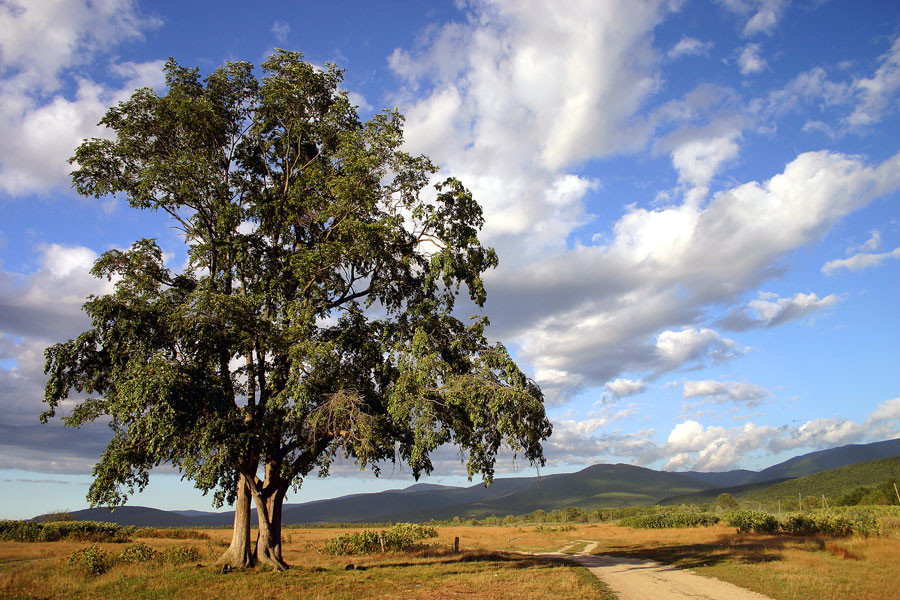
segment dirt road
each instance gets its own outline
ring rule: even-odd
[[[577,545],[587,544],[581,552],[566,554],[568,550],[577,544],[571,544],[548,556],[561,556],[585,566],[590,572],[607,584],[620,600],[772,600],[768,597],[716,579],[699,576],[690,571],[651,561],[589,554],[597,546],[597,542],[586,540],[579,540]]]

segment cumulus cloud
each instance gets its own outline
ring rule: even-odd
[[[771,392],[762,386],[746,382],[742,382],[707,380],[685,381],[683,385],[683,399],[698,398],[707,398],[716,402],[728,402],[741,403],[751,407],[757,405],[764,399],[772,396]]]
[[[879,266],[889,259],[900,259],[900,248],[897,248],[890,252],[878,253],[859,253],[844,259],[836,259],[828,262],[820,269],[824,274],[831,275],[843,269],[851,271],[860,271],[874,267]]]
[[[535,258],[548,249],[559,249],[570,232],[588,219],[583,208],[584,197],[597,184],[565,170],[587,159],[608,156],[641,148],[650,133],[650,124],[636,114],[659,85],[658,61],[653,48],[652,31],[669,7],[661,1],[570,2],[562,12],[555,5],[535,0],[524,2],[490,1],[473,3],[467,23],[451,23],[431,31],[414,51],[394,50],[389,66],[406,84],[396,100],[406,116],[407,147],[435,158],[445,170],[462,178],[483,204],[487,221],[483,235],[500,250],[512,237],[529,236],[529,250],[503,253],[510,260]]]
[[[640,380],[633,380],[622,378],[606,383],[606,390],[615,396],[619,398],[636,395],[641,393],[646,390],[646,384]]]
[[[740,354],[740,348],[708,327],[691,326],[715,305],[726,305],[781,271],[783,258],[793,250],[818,239],[839,219],[900,185],[900,154],[873,166],[853,157],[825,151],[801,154],[767,182],[749,182],[719,192],[705,205],[687,203],[653,210],[633,207],[615,224],[605,243],[575,248],[521,268],[502,268],[488,275],[488,310],[502,339],[515,338],[525,360],[534,366],[537,379],[553,388],[602,385],[626,372],[655,374],[704,362],[724,361]],[[730,327],[773,326],[806,316],[836,303],[838,297],[798,294],[790,298],[762,296],[737,312],[745,320],[730,319]],[[505,309],[499,312],[489,310],[495,300]]]
[[[59,341],[76,335],[89,326],[89,321],[80,309],[88,295],[112,292],[112,284],[105,280],[98,280],[89,273],[98,255],[92,250],[84,247],[69,247],[56,244],[48,244],[40,248],[40,266],[37,271],[27,274],[0,271],[0,332],[24,337]]]
[[[706,55],[713,46],[711,41],[705,42],[689,36],[683,36],[676,45],[671,48],[666,54],[669,59],[674,60],[683,56],[700,55]]]
[[[747,75],[759,72],[763,70],[767,67],[767,61],[760,55],[760,46],[757,44],[747,44],[741,51],[737,61],[742,75]]]
[[[833,306],[841,300],[837,295],[833,294],[820,298],[814,293],[798,293],[790,298],[781,298],[776,294],[760,292],[758,298],[751,301],[745,306],[736,309],[719,321],[719,325],[726,329],[733,331],[743,331],[754,328],[769,328],[792,321],[804,319],[814,313]]]
[[[848,419],[830,418],[813,419],[795,427],[788,426],[776,427],[755,425],[751,423],[729,428],[718,426],[705,426],[693,419],[677,424],[670,433],[666,442],[650,452],[645,449],[645,455],[668,458],[667,468],[671,470],[689,468],[704,471],[718,471],[733,468],[745,457],[751,454],[766,453],[776,454],[788,450],[805,449],[810,451],[850,444],[876,441],[897,436],[900,431],[894,421],[900,419],[900,397],[881,403],[862,424]]]
[[[135,87],[160,85],[162,81],[161,61],[112,63],[109,73],[121,81],[121,87],[111,87],[72,73],[72,69],[79,67],[120,42],[138,37],[148,28],[158,25],[157,20],[141,17],[135,3],[127,0],[111,0],[106,2],[68,1],[61,0],[35,3],[7,2],[0,5],[0,136],[5,142],[0,149],[0,189],[15,196],[66,184],[69,167],[67,160],[83,138],[103,135],[96,125],[108,106],[125,98]],[[61,91],[68,82],[75,91],[69,95]]]

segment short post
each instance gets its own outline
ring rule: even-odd
[[[459,537],[457,536],[454,541],[454,553],[458,553],[459,551]]]

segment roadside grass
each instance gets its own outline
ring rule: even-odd
[[[201,567],[194,563],[175,565],[153,563],[117,564],[103,575],[90,575],[66,565],[66,557],[87,544],[75,542],[32,543],[0,542],[0,598],[23,600],[58,598],[163,598],[243,598],[247,597],[323,599],[390,598],[433,598],[464,597],[494,599],[544,599],[550,589],[554,598],[579,599],[598,598],[611,600],[615,597],[585,569],[557,559],[521,555],[495,549],[516,542],[515,528],[440,528],[441,534],[429,549],[416,552],[334,557],[321,552],[326,540],[349,529],[285,529],[284,558],[297,568],[281,573],[260,568],[224,574],[213,564],[230,538],[230,530],[207,530],[211,540],[203,542],[154,538],[133,538],[161,551],[173,547],[191,545],[201,549]],[[98,544],[104,552],[116,557],[127,544]],[[461,553],[452,552],[453,538],[461,537]],[[540,540],[532,539],[528,543],[540,546]]]
[[[637,530],[602,524],[598,538],[600,544],[594,553],[616,556],[647,558],[689,569],[701,575],[714,577],[763,594],[777,600],[880,600],[897,596],[897,565],[900,560],[900,539],[893,537],[859,537],[799,536],[756,534],[737,534],[732,526],[722,525],[706,528],[684,528],[664,530]]]

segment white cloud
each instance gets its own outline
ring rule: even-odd
[[[771,392],[762,386],[746,382],[719,381],[713,380],[702,380],[698,381],[685,381],[683,387],[683,397],[686,399],[702,397],[718,402],[724,402],[729,401],[753,406],[757,405],[764,399],[772,396]]]
[[[753,328],[767,328],[772,327],[796,320],[800,320],[816,312],[833,306],[841,300],[837,295],[833,294],[820,298],[814,293],[798,293],[790,298],[781,298],[776,294],[760,292],[757,299],[750,301],[747,305],[734,310],[719,322],[722,327],[734,331],[743,331]]]
[[[778,24],[790,0],[717,0],[726,8],[737,14],[749,17],[742,30],[743,36],[750,36],[760,33],[770,34]]]
[[[533,1],[488,1],[472,4],[467,23],[452,23],[430,31],[416,51],[395,50],[389,61],[393,71],[407,82],[396,101],[406,115],[406,145],[414,152],[424,152],[442,165],[443,171],[460,177],[483,204],[487,221],[482,235],[509,260],[534,259],[548,249],[563,249],[566,236],[588,218],[583,209],[584,197],[597,183],[565,171],[588,159],[632,151],[644,145],[652,125],[636,116],[647,98],[659,87],[658,61],[653,48],[652,30],[668,8],[662,1],[637,2],[614,0],[606,2],[572,1],[561,11],[551,3]],[[529,237],[529,250],[503,251],[519,236]],[[559,202],[560,185],[566,188],[563,204]]]
[[[881,247],[882,241],[882,237],[880,231],[876,230],[871,230],[869,239],[857,248],[864,252],[872,252],[876,251]]]
[[[713,42],[704,42],[692,37],[683,36],[676,45],[671,48],[666,54],[669,59],[674,60],[683,56],[702,55],[706,55],[713,46]]]
[[[747,75],[759,72],[763,70],[767,67],[767,62],[760,54],[760,46],[757,44],[748,44],[742,49],[738,59],[738,64],[742,75]]]
[[[679,331],[664,331],[657,336],[656,343],[656,349],[661,363],[658,373],[674,369],[690,363],[703,363],[708,359],[717,365],[734,359],[742,353],[735,342],[727,338],[723,338],[715,331],[706,328],[700,329],[689,328]]]
[[[889,259],[900,259],[900,248],[897,248],[891,252],[879,253],[859,253],[845,259],[836,259],[828,262],[822,267],[821,271],[827,275],[831,275],[842,269],[846,269],[852,271],[859,271],[880,265]]]
[[[93,59],[101,52],[125,40],[139,37],[144,29],[158,25],[157,21],[141,17],[134,2],[123,0],[92,2],[73,0],[23,3],[7,2],[0,7],[0,136],[5,142],[0,149],[0,189],[11,194],[22,194],[66,184],[69,166],[66,162],[82,139],[103,134],[95,125],[109,105],[125,98],[134,87],[162,83],[161,62],[111,64],[111,73],[123,81],[123,88],[113,89],[82,77],[68,78],[68,71]],[[59,91],[67,81],[73,83],[74,93],[70,98]]]
[[[744,35],[750,36],[759,33],[771,34],[772,30],[776,27],[789,0],[761,0],[756,3],[755,12],[746,24],[743,30]]]
[[[276,20],[271,27],[271,31],[279,43],[285,43],[290,32],[290,25],[284,21]]]
[[[900,186],[900,155],[871,166],[854,157],[828,152],[802,153],[769,181],[747,183],[716,193],[706,205],[688,203],[652,210],[633,207],[618,221],[604,243],[572,249],[522,267],[503,267],[487,275],[488,311],[500,339],[514,338],[525,362],[532,364],[538,381],[552,391],[604,384],[628,372],[653,375],[706,361],[727,360],[741,353],[734,343],[696,322],[713,307],[732,305],[736,299],[782,271],[784,258],[795,249],[818,240],[838,219]],[[839,301],[834,295],[797,294],[789,298],[762,297],[743,307],[744,326],[773,326],[807,316]],[[492,301],[505,308],[501,311],[491,311]]]
[[[59,341],[75,336],[86,328],[90,323],[80,309],[88,295],[112,292],[112,283],[94,278],[89,272],[98,255],[86,247],[68,247],[55,244],[41,246],[41,267],[35,272],[27,275],[0,270],[0,331],[32,339]]]
[[[860,102],[847,120],[851,126],[861,126],[870,125],[881,121],[886,113],[892,109],[896,110],[896,97],[900,89],[900,35],[894,41],[889,52],[881,58],[881,62],[876,71],[871,77],[854,80],[854,87]]]
[[[606,384],[606,389],[615,396],[620,398],[639,394],[646,390],[646,384],[640,380],[634,380],[619,378]]]

